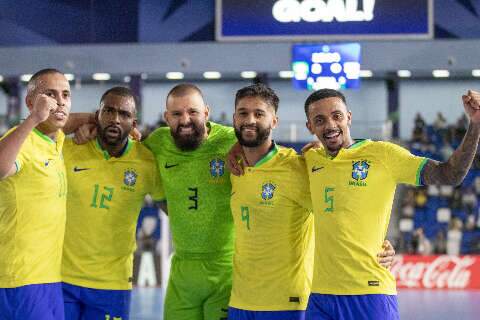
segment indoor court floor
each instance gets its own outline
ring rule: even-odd
[[[467,320],[480,319],[480,291],[464,291],[460,290],[456,291],[439,290],[435,291],[421,290],[404,290],[399,290],[399,300],[401,319],[404,320]],[[162,307],[161,303],[162,291],[160,288],[137,288],[133,290],[132,300],[131,317],[132,320],[162,320]]]

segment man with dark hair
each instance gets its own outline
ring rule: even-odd
[[[312,225],[311,204],[305,161],[294,150],[278,146],[272,139],[272,130],[276,127],[278,120],[276,113],[278,107],[279,99],[273,90],[261,84],[241,88],[237,93],[235,101],[234,126],[236,135],[245,157],[245,174],[241,176],[231,176],[232,186],[231,206],[235,227],[235,247],[232,291],[228,318],[234,320],[244,320],[248,319],[263,320],[272,319],[295,320],[303,319],[309,295],[311,273],[313,269]]]
[[[102,96],[99,109],[96,113],[97,123],[97,138],[82,145],[76,145],[68,138],[65,143],[64,154],[69,187],[67,201],[67,218],[62,268],[63,288],[66,319],[71,320],[94,319],[128,319],[129,314],[133,267],[133,253],[135,249],[135,235],[137,219],[146,194],[150,194],[158,200],[163,198],[163,191],[154,157],[150,151],[140,143],[129,139],[129,133],[137,123],[135,98],[130,89],[123,87],[115,87],[106,91]]]
[[[34,74],[29,81],[27,88],[26,104],[31,114],[22,123],[5,134],[0,141],[0,304],[0,319],[45,320],[64,320],[63,301],[61,287],[61,265],[62,249],[65,226],[66,189],[65,167],[62,155],[64,135],[61,129],[65,126],[71,106],[69,83],[63,74],[55,69],[43,69]]]
[[[233,129],[208,121],[209,109],[199,88],[191,84],[181,84],[174,87],[167,96],[164,117],[169,127],[156,129],[143,143],[153,151],[156,157],[165,191],[170,225],[175,250],[172,261],[164,308],[164,320],[205,320],[226,318],[231,288],[233,244],[233,223],[229,204],[231,187],[228,172],[225,167],[226,155],[236,140]]]
[[[312,290],[306,314],[306,319],[399,319],[395,281],[391,273],[376,262],[376,253],[386,234],[396,185],[400,183],[419,185],[441,184],[448,185],[457,185],[461,183],[470,167],[476,151],[480,134],[480,94],[472,91],[463,96],[464,109],[470,120],[470,125],[461,145],[445,163],[415,156],[403,148],[388,142],[375,142],[368,140],[353,140],[350,133],[352,114],[347,108],[345,99],[340,92],[324,89],[311,94],[305,105],[308,130],[317,136],[324,148],[308,150],[305,155],[309,177],[312,197],[315,222],[315,258]]]

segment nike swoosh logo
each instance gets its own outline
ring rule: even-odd
[[[231,195],[232,196],[237,192],[232,192]]]
[[[170,165],[166,163],[164,168],[167,169],[169,169],[177,166],[180,164],[172,164]]]
[[[82,168],[74,167],[73,171],[75,172],[86,171],[84,170],[89,170],[92,168]]]
[[[324,168],[323,166],[321,167],[314,167],[316,166],[312,167],[311,172],[312,170],[312,173],[320,170]]]

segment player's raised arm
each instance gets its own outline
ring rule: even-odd
[[[69,134],[73,133],[78,130],[78,129],[84,125],[86,125],[90,124],[91,125],[96,123],[95,117],[95,113],[70,113],[68,120],[63,129],[63,130],[65,134]]]
[[[4,179],[16,173],[15,162],[22,145],[27,137],[36,126],[47,119],[49,116],[51,111],[57,109],[57,102],[55,99],[44,94],[42,94],[37,96],[34,102],[33,108],[29,116],[16,129],[1,140],[0,141],[0,179]]]
[[[460,185],[471,166],[477,149],[480,133],[480,93],[475,91],[469,90],[466,95],[462,96],[463,103],[465,111],[469,119],[469,126],[461,144],[454,152],[446,162],[440,162],[429,159],[422,173],[422,180],[425,185],[439,184],[448,185]]]

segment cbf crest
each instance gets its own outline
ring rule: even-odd
[[[220,177],[224,175],[225,169],[225,163],[223,160],[219,159],[212,159],[210,163],[210,172],[212,177]]]
[[[360,180],[364,180],[366,179],[368,175],[368,171],[370,166],[366,160],[363,160],[359,161],[353,162],[352,174],[352,178],[358,181]]]
[[[124,173],[124,177],[123,181],[125,185],[129,187],[133,187],[136,183],[138,175],[135,171],[134,169],[126,169]]]
[[[262,186],[262,189],[261,196],[264,201],[271,200],[274,196],[274,194],[276,187],[273,183],[269,182],[268,183],[264,183]]]

